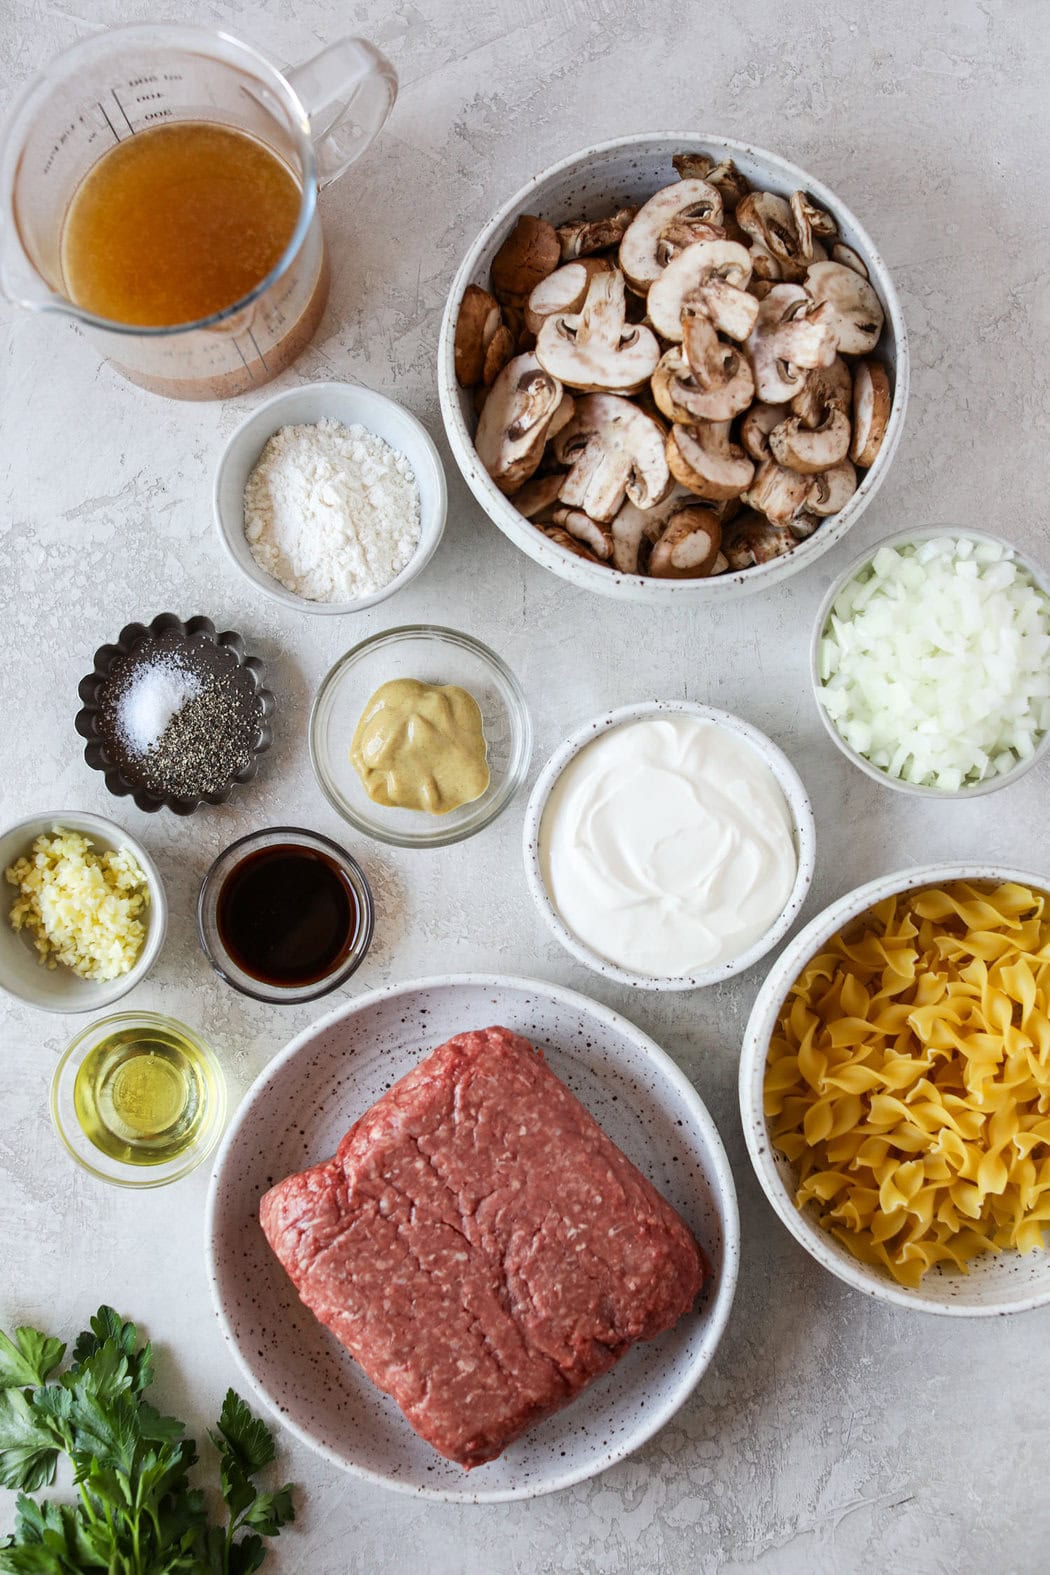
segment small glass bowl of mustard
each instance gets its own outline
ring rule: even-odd
[[[311,712],[309,735],[311,759],[319,786],[331,805],[356,829],[380,841],[403,847],[440,847],[468,838],[494,821],[525,781],[532,752],[532,727],[525,699],[517,679],[498,655],[471,635],[440,626],[412,625],[387,630],[356,645],[333,666],[320,685]],[[351,756],[361,722],[385,686],[412,687],[406,680],[425,686],[451,686],[471,697],[480,712],[488,781],[480,795],[443,812],[378,802],[369,792]]]
[[[50,1089],[50,1112],[58,1136],[75,1162],[101,1181],[129,1188],[154,1188],[182,1179],[203,1162],[213,1150],[224,1127],[227,1107],[225,1077],[216,1055],[194,1030],[176,1019],[148,1011],[126,1011],[98,1019],[75,1037],[56,1066]]]

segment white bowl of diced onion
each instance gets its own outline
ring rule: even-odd
[[[855,560],[830,588],[817,614],[811,647],[811,677],[820,717],[833,741],[855,765],[873,779],[902,792],[941,799],[982,796],[1013,783],[1045,757],[1050,746],[1050,581],[1044,571],[1007,541],[986,532],[945,525],[895,533]],[[926,679],[915,678],[924,663]]]

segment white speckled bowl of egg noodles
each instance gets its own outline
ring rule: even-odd
[[[764,1081],[769,1045],[787,994],[807,964],[840,931],[885,898],[961,880],[989,886],[1012,880],[1042,892],[1050,891],[1050,877],[1006,867],[974,863],[922,866],[889,874],[853,890],[831,904],[794,937],[776,961],[757,996],[745,1033],[739,1073],[739,1096],[743,1128],[751,1162],[770,1204],[790,1233],[823,1268],[863,1294],[908,1310],[959,1317],[996,1316],[1028,1310],[1050,1303],[1050,1251],[985,1253],[971,1261],[967,1274],[940,1264],[931,1268],[915,1290],[900,1284],[880,1267],[863,1264],[817,1221],[811,1206],[796,1208],[794,1165],[773,1148],[764,1111]]]
[[[166,898],[159,871],[140,843],[117,824],[100,816],[73,811],[58,811],[32,816],[0,833],[0,987],[35,1008],[60,1013],[84,1013],[102,1010],[123,997],[148,975],[163,945],[167,919]],[[58,828],[83,835],[97,854],[126,849],[132,854],[145,876],[150,899],[143,917],[146,933],[131,970],[110,981],[84,979],[67,966],[58,963],[53,969],[41,963],[28,930],[14,931],[8,916],[18,893],[4,878],[4,872],[21,857],[29,855],[35,838],[43,834],[51,835]]]
[[[524,822],[523,853],[527,883],[537,908],[552,933],[575,958],[609,980],[645,991],[684,991],[718,984],[754,965],[786,935],[806,899],[815,866],[815,825],[809,797],[798,773],[785,754],[759,729],[730,713],[694,701],[646,701],[612,710],[581,724],[547,761],[530,795]],[[749,745],[770,770],[786,802],[792,823],[797,866],[794,881],[785,905],[764,933],[748,949],[719,963],[686,974],[660,975],[635,972],[616,964],[581,940],[562,918],[548,888],[541,849],[541,827],[553,790],[571,760],[599,736],[623,725],[660,716],[687,716],[724,728]]]
[[[647,1442],[688,1400],[714,1356],[732,1307],[739,1259],[739,1221],[732,1173],[716,1126],[689,1079],[661,1048],[622,1016],[574,992],[547,983],[498,975],[465,975],[421,980],[374,991],[339,1006],[297,1035],[256,1080],[231,1121],[213,1172],[205,1228],[208,1274],[222,1332],[249,1385],[280,1423],[332,1465],[417,1498],[465,1504],[532,1498],[571,1487],[605,1470]],[[571,1404],[531,1428],[494,1460],[467,1473],[419,1439],[392,1399],[374,1387],[344,1347],[308,1311],[265,1240],[258,1218],[259,1200],[273,1183],[333,1154],[351,1123],[436,1047],[459,1032],[498,1024],[527,1037],[625,1155],[681,1215],[704,1250],[712,1270],[693,1311],[655,1340],[635,1344],[610,1371],[585,1388]]]

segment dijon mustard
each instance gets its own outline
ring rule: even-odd
[[[457,685],[436,685],[409,678],[389,681],[380,686],[368,701],[356,727],[350,749],[350,759],[370,798],[381,805],[443,815],[482,796],[490,779],[481,711],[473,695]]]

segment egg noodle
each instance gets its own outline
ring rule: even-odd
[[[820,1222],[860,1261],[885,1268],[900,1284],[914,1288],[933,1265],[946,1262],[962,1270],[981,1252],[1041,1247],[1050,1222],[1050,896],[1014,882],[986,888],[960,881],[892,896],[835,936],[806,966],[788,994],[770,1043],[763,1099],[773,1146],[797,1166],[797,1207],[815,1204]]]

